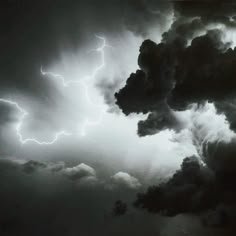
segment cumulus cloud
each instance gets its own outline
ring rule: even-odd
[[[95,170],[91,167],[83,163],[82,163],[78,165],[73,167],[68,167],[63,170],[64,175],[69,178],[73,180],[77,180],[81,179],[85,177],[95,177],[96,175],[96,174]]]
[[[136,227],[144,223],[146,228],[154,228],[154,221],[150,224],[150,217],[146,218],[144,214],[137,214],[137,217],[133,217],[134,225],[130,226],[130,216],[126,216],[122,217],[117,221],[113,219],[112,208],[115,200],[117,200],[117,191],[108,190],[101,185],[97,185],[87,188],[88,184],[82,184],[78,187],[77,181],[71,181],[60,172],[54,172],[49,168],[55,163],[48,163],[48,167],[41,170],[25,173],[22,168],[26,164],[19,161],[12,161],[5,159],[0,159],[0,206],[1,210],[0,221],[0,235],[35,235],[42,234],[47,236],[54,235],[65,236],[69,234],[90,235],[97,235],[98,232],[104,235],[116,235],[118,229],[118,233],[120,228],[125,228],[124,235],[136,234],[137,235],[143,235],[144,231],[141,227],[138,231]],[[130,206],[129,201],[133,196],[133,191],[127,191],[119,187],[120,197]],[[95,174],[89,167],[83,164],[81,169],[85,169],[90,173]],[[155,230],[157,226],[155,223]]]
[[[114,184],[118,185],[125,186],[132,189],[136,189],[142,186],[141,185],[141,184],[138,179],[125,172],[119,172],[117,173],[111,177],[112,180]]]
[[[39,174],[46,173],[50,175],[56,174],[56,175],[75,181],[79,181],[80,184],[84,186],[89,185],[98,185],[99,183],[96,173],[95,169],[83,163],[71,167],[67,167],[64,162],[43,162],[32,160],[28,161],[20,160],[14,160],[14,159],[10,161],[5,161],[20,168],[23,172],[30,175],[33,174]]]

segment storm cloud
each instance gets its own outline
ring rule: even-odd
[[[52,145],[42,145],[36,142],[21,145],[17,131],[20,120],[20,109],[10,104],[0,104],[0,155],[5,159],[0,161],[0,235],[7,235],[98,235],[181,235],[186,232],[182,225],[189,229],[193,235],[219,235],[223,232],[204,228],[187,214],[201,215],[203,223],[208,226],[226,226],[234,216],[234,200],[235,144],[234,91],[235,87],[234,78],[235,51],[225,34],[235,28],[234,4],[217,1],[177,1],[115,0],[57,1],[3,0],[0,4],[0,49],[0,89],[1,97],[18,103],[29,113],[21,127],[22,137],[49,141],[58,130],[67,130],[74,134],[59,139]],[[132,207],[132,203],[138,191],[144,192],[137,197],[136,206],[158,214],[152,215]],[[75,86],[63,86],[63,81],[79,81]],[[119,217],[114,217],[113,207],[117,204]],[[100,47],[106,37],[106,45],[103,52]],[[145,188],[153,184],[159,184],[146,192]],[[180,170],[173,174],[183,160]],[[104,68],[97,73],[93,72],[100,67]],[[133,72],[125,83],[126,77]],[[173,216],[172,220],[165,216]],[[137,136],[135,130],[138,125]]]
[[[166,24],[166,18],[171,11],[171,4],[155,3],[155,1],[149,3],[145,1],[109,1],[105,0],[101,1],[73,1],[75,0],[65,1],[64,0],[43,2],[39,1],[33,3],[27,0],[19,0],[11,1],[3,0],[0,5],[1,17],[0,29],[1,35],[1,56],[0,61],[1,91],[5,92],[14,90],[17,92],[22,92],[31,96],[35,96],[39,99],[45,100],[48,96],[52,101],[54,99],[51,97],[53,88],[47,81],[42,79],[40,73],[40,67],[49,65],[53,59],[60,57],[61,50],[76,50],[76,48],[81,47],[87,42],[90,34],[91,41],[96,33],[117,35],[125,30],[130,30],[136,34],[147,35],[148,25],[157,23],[158,25],[162,25]],[[155,7],[161,11],[153,13],[149,10]]]
[[[208,102],[216,108],[218,115],[222,115],[226,118],[225,122],[234,134],[223,138],[218,134],[211,140],[211,130],[206,127],[205,137],[201,136],[200,143],[198,134],[201,129],[202,123],[190,130],[191,135],[189,137],[197,148],[197,157],[188,157],[184,159],[180,170],[162,184],[148,189],[146,193],[138,195],[135,204],[138,207],[147,209],[148,211],[170,216],[183,213],[192,213],[199,214],[214,209],[215,225],[223,225],[232,219],[232,212],[227,209],[235,206],[234,196],[235,188],[233,181],[235,174],[235,115],[235,92],[236,88],[235,77],[235,68],[236,56],[233,42],[225,40],[227,30],[235,31],[235,4],[231,1],[175,1],[174,5],[175,19],[169,30],[162,35],[162,40],[159,44],[149,40],[145,40],[140,47],[138,62],[140,69],[130,75],[124,87],[115,94],[117,104],[124,114],[138,113],[149,114],[147,119],[138,123],[138,132],[139,136],[153,135],[163,130],[170,129],[180,133],[189,128],[187,122],[182,123],[179,114],[190,110],[195,104],[200,111]],[[207,224],[214,225],[212,217]],[[190,123],[194,124],[196,120],[192,119]]]

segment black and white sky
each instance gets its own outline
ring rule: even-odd
[[[144,0],[1,0],[0,5],[0,236],[49,236],[135,235],[158,235],[163,236],[194,235],[235,235],[234,219],[236,215],[236,187],[234,181],[236,177],[236,81],[236,4],[230,0],[194,0],[172,1]]]

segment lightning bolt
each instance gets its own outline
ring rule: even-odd
[[[53,144],[62,136],[66,136],[71,135],[71,134],[65,131],[61,131],[55,134],[55,137],[51,138],[53,139],[49,141],[40,141],[34,138],[24,138],[22,134],[21,135],[21,131],[25,118],[29,115],[27,111],[22,108],[18,103],[13,101],[4,99],[0,99],[0,102],[3,103],[7,104],[13,107],[21,113],[19,120],[16,126],[16,134],[18,137],[21,144],[31,143],[35,143],[39,145],[49,145]]]
[[[90,119],[85,119],[80,132],[81,136],[86,135],[86,130],[88,126],[95,126],[100,124],[106,111],[103,106],[95,104],[92,100],[89,94],[89,88],[86,82],[86,80],[94,79],[99,72],[101,70],[105,67],[106,63],[105,62],[105,53],[104,49],[111,46],[106,43],[106,38],[96,35],[94,36],[102,41],[104,43],[99,47],[90,51],[95,51],[101,54],[101,64],[97,66],[91,75],[85,77],[81,80],[67,80],[61,75],[56,73],[44,71],[42,65],[40,69],[41,74],[45,77],[52,78],[61,82],[64,87],[68,87],[72,85],[78,85],[83,86],[85,93],[86,98],[89,104],[101,109],[101,111],[98,119],[94,121],[88,120]],[[62,136],[69,136],[73,135],[73,134],[63,130],[56,133],[52,139],[47,141],[41,141],[37,139],[32,137],[28,138],[24,138],[22,132],[22,127],[26,118],[29,114],[25,109],[20,106],[17,102],[1,98],[0,99],[0,103],[4,103],[13,107],[20,112],[20,116],[18,122],[16,126],[16,134],[21,144],[34,143],[41,145],[51,145],[58,141]]]
[[[89,52],[93,51],[97,52],[101,54],[101,64],[97,66],[91,75],[86,76],[83,78],[79,80],[66,80],[63,75],[59,74],[50,71],[44,71],[42,65],[41,68],[41,74],[50,78],[60,81],[63,86],[66,87],[70,87],[71,85],[75,85],[82,86],[84,89],[87,102],[91,105],[100,109],[100,114],[97,120],[93,121],[90,120],[86,118],[84,122],[83,123],[80,133],[81,136],[85,136],[86,134],[87,127],[92,126],[96,126],[100,124],[106,111],[103,106],[96,104],[93,102],[89,94],[89,87],[87,83],[86,84],[87,80],[93,80],[99,72],[100,71],[106,66],[105,59],[105,51],[104,51],[106,47],[112,47],[106,43],[106,38],[96,35],[94,36],[99,39],[103,42],[101,46],[95,49],[90,50]]]
[[[52,72],[44,71],[42,65],[40,71],[43,76],[48,76],[49,78],[53,78],[60,81],[64,87],[67,87],[73,84],[76,84],[83,85],[86,91],[86,95],[88,92],[88,88],[85,82],[85,81],[89,79],[90,80],[95,78],[99,71],[103,69],[105,66],[106,65],[105,60],[105,53],[104,49],[107,47],[112,47],[106,43],[106,38],[96,35],[94,36],[102,41],[104,43],[99,47],[95,49],[90,50],[89,52],[96,51],[94,52],[99,52],[101,55],[101,64],[95,68],[95,69],[91,75],[86,76],[80,80],[67,80],[60,74],[59,74]],[[90,100],[90,99],[88,95],[88,100]]]

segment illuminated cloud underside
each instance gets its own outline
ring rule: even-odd
[[[106,111],[103,106],[98,105],[93,102],[91,98],[89,93],[89,89],[86,82],[95,78],[99,71],[103,69],[106,64],[105,59],[105,54],[104,49],[110,46],[106,44],[106,38],[96,35],[95,35],[98,39],[102,40],[103,44],[99,47],[91,51],[97,52],[101,54],[101,64],[97,66],[91,75],[86,76],[80,80],[67,80],[60,74],[55,73],[42,70],[44,69],[41,67],[40,71],[42,75],[52,79],[58,80],[62,83],[63,87],[67,87],[75,85],[83,87],[86,97],[87,102],[91,105],[100,108],[100,114],[97,120],[91,120],[86,118],[83,124],[79,133],[81,136],[86,136],[86,130],[88,126],[95,126],[100,124]],[[9,99],[0,98],[0,103],[4,103],[13,107],[20,112],[20,115],[15,130],[20,143],[23,144],[31,143],[35,143],[39,145],[51,145],[58,141],[58,140],[64,136],[69,136],[74,135],[78,133],[72,133],[65,130],[61,130],[56,133],[53,138],[49,139],[50,138],[45,138],[45,140],[39,140],[35,137],[30,137],[24,138],[24,135],[22,133],[22,127],[24,123],[25,118],[30,114],[22,107],[15,101],[7,100]]]

